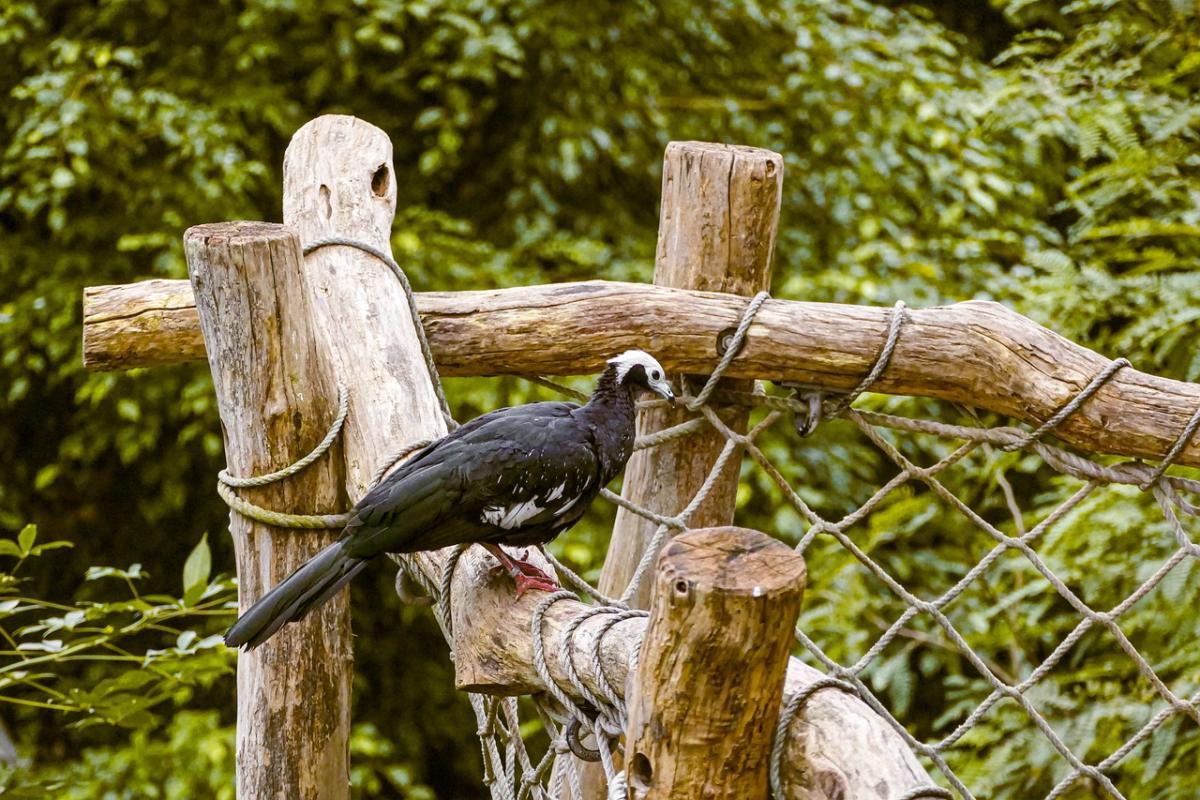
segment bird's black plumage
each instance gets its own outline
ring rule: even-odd
[[[330,598],[370,560],[383,553],[408,553],[466,543],[521,546],[542,545],[576,523],[602,488],[622,470],[632,452],[635,432],[635,396],[650,388],[674,400],[660,366],[645,353],[631,351],[610,361],[588,403],[582,406],[564,402],[544,402],[497,410],[479,417],[422,449],[381,481],[356,504],[342,537],[293,573],[248,609],[224,637],[229,646],[258,646],[286,623],[297,620]]]

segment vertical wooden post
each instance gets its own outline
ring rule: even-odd
[[[321,440],[336,412],[337,384],[313,333],[299,243],[295,233],[277,224],[242,222],[196,226],[185,233],[185,251],[219,406],[229,471],[236,476],[254,476],[277,470],[301,458]],[[288,627],[256,651],[242,654],[238,662],[237,780],[238,795],[249,800],[296,798],[343,800],[349,796],[348,752],[351,651],[348,604],[344,592],[302,623]],[[236,552],[241,610],[336,537],[337,531],[284,530],[265,525],[231,513],[230,528]],[[340,445],[335,445],[324,457],[293,477],[242,493],[245,498],[266,508],[295,513],[334,513],[344,510]]]
[[[782,543],[757,531],[728,527],[690,531],[675,538],[663,551],[657,569],[650,618],[629,703],[626,772],[632,800],[738,800],[767,797],[769,761],[795,626],[805,582],[804,558]]]
[[[654,281],[655,285],[748,295],[769,289],[782,192],[783,162],[780,154],[765,149],[700,142],[671,142],[665,151]],[[685,507],[703,483],[726,440],[709,427],[689,437],[635,453],[625,469],[622,496],[666,515],[675,515]],[[628,584],[657,525],[619,507],[599,584],[601,592],[619,597]],[[696,527],[729,525],[733,519],[739,473],[736,462],[728,465],[720,481],[689,521]],[[638,434],[649,434],[686,420],[690,411],[664,408],[639,411],[637,423]],[[604,796],[602,770],[579,761],[585,798],[598,800]],[[748,411],[728,408],[720,415],[734,430],[745,432]],[[631,597],[631,606],[646,608],[652,587],[647,579]],[[751,381],[725,381],[730,389],[750,390]]]
[[[654,281],[659,286],[751,295],[769,288],[782,191],[783,164],[781,155],[765,149],[696,142],[672,142],[667,147],[664,164],[660,221]],[[695,496],[726,440],[710,428],[695,435],[635,454],[625,470],[623,497],[668,515],[677,514]],[[599,588],[609,595],[621,595],[657,525],[619,508]],[[729,466],[722,479],[690,520],[694,527],[727,525],[732,521],[739,473],[736,463]],[[638,413],[639,434],[651,433],[681,422],[690,414],[684,410],[652,409]],[[736,430],[744,431],[748,415],[745,410],[726,410],[720,416]],[[649,600],[649,581],[634,595],[632,605],[644,608]],[[729,388],[748,390],[750,383],[730,381]]]
[[[404,443],[444,435],[446,428],[419,345],[403,288],[386,264],[367,252],[340,244],[312,251],[305,262],[318,337],[340,378],[352,390],[345,434],[346,481],[352,500],[361,497],[380,462]],[[390,237],[397,199],[390,138],[380,129],[352,116],[328,115],[311,120],[294,134],[284,157],[283,222],[297,230],[305,243],[336,236],[358,240],[390,254]]]

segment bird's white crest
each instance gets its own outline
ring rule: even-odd
[[[606,362],[616,367],[616,376],[618,383],[622,382],[625,376],[634,366],[639,365],[643,366],[647,375],[652,377],[656,371],[660,378],[664,375],[663,369],[659,363],[654,357],[642,350],[632,349],[610,359]]]

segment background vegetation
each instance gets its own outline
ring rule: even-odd
[[[647,280],[651,273],[661,155],[667,140],[693,138],[767,146],[786,156],[785,200],[773,291],[777,296],[876,304],[929,304],[982,296],[1000,300],[1109,356],[1127,355],[1142,369],[1190,380],[1200,375],[1200,13],[1194,0],[1029,0],[770,2],[455,0],[226,0],[187,4],[158,0],[6,0],[0,17],[0,453],[0,619],[0,712],[20,755],[0,784],[15,798],[54,791],[71,798],[230,797],[232,658],[211,635],[229,620],[231,554],[213,478],[223,459],[211,384],[203,366],[89,376],[80,369],[80,287],[185,274],[180,235],[189,224],[235,218],[278,219],[281,156],[292,131],[321,112],[353,113],[383,127],[395,141],[400,210],[392,245],[418,289],[478,288],[596,277]],[[473,719],[451,687],[445,649],[426,612],[400,606],[382,567],[356,582],[355,786],[359,797],[480,797]],[[1091,605],[1109,608],[1165,557],[1171,542],[1155,512],[1137,492],[1106,491],[1054,530],[1039,550]],[[1107,755],[1153,712],[1153,692],[1109,637],[1089,635],[1032,695],[1077,752],[1093,762]],[[1029,674],[1078,619],[1015,557],[951,608],[968,641],[1012,678]],[[901,491],[853,535],[920,596],[932,596],[981,556],[987,541],[929,496]],[[983,696],[970,666],[920,618],[870,673],[882,697],[921,737],[945,736]],[[838,660],[852,661],[898,613],[898,605],[836,546],[819,541],[803,625]],[[1041,797],[1063,764],[1013,704],[1001,704],[965,741],[952,762],[982,797]],[[831,423],[801,447],[793,436],[767,443],[786,474],[823,514],[849,510],[895,472],[844,423]],[[1186,696],[1200,685],[1199,619],[1200,571],[1191,566],[1136,607],[1123,627],[1172,687]],[[955,492],[1009,531],[1017,524],[1004,505],[1000,481],[1011,481],[1030,522],[1072,488],[1030,458],[981,454],[947,478]],[[1122,763],[1128,798],[1192,798],[1200,768],[1200,735],[1179,717]],[[739,513],[745,522],[795,539],[803,528],[767,483],[748,470]],[[450,382],[459,418],[541,393],[519,380]],[[600,508],[557,547],[576,566],[595,571],[602,558],[612,509]],[[942,444],[906,440],[905,453],[928,462]],[[1071,797],[1100,796],[1081,783]]]

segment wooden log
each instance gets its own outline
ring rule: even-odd
[[[485,291],[417,294],[417,300],[441,374],[451,376],[580,374],[599,371],[607,357],[631,346],[652,350],[670,373],[704,374],[714,368],[713,341],[741,317],[745,298],[627,283],[592,281]],[[971,301],[948,306],[910,310],[889,368],[872,389],[882,393],[936,398],[978,407],[1036,425],[1050,417],[1109,363],[1107,358],[1062,337],[996,302]],[[768,300],[748,333],[746,346],[727,373],[730,377],[793,381],[833,391],[848,391],[869,371],[887,334],[890,308]],[[1200,403],[1200,385],[1162,378],[1126,367],[1054,431],[1056,436],[1086,451],[1155,459],[1170,448]],[[85,296],[85,348],[92,368],[146,366],[140,355],[154,335],[130,329],[129,308],[155,309],[167,293],[160,282],[114,287],[92,287]],[[165,324],[163,317],[187,316],[187,309],[149,311],[143,329]],[[1200,467],[1200,442],[1193,440],[1183,450],[1177,463]],[[185,347],[177,360],[202,357],[203,345],[194,329]]]
[[[782,192],[783,157],[769,150],[696,142],[671,142],[664,157],[661,209],[654,279],[655,285],[751,296],[769,288]],[[631,502],[671,517],[684,509],[703,484],[727,439],[708,425],[698,434],[635,453],[627,466],[621,494]],[[611,597],[622,595],[658,525],[622,507],[618,510],[598,589]],[[727,462],[723,474],[688,522],[694,527],[714,527],[732,523],[740,473],[738,456]],[[638,432],[644,435],[675,425],[694,415],[684,408],[655,407],[638,412]],[[732,430],[745,432],[749,409],[731,407],[720,414]],[[652,584],[646,579],[630,600],[633,607],[646,608]],[[722,381],[724,388],[750,392],[752,381]],[[715,358],[718,354],[715,337],[707,343]],[[691,380],[694,387],[703,386],[703,376]]]
[[[865,703],[855,696],[833,687],[823,687],[813,691],[790,725],[781,763],[780,776],[786,800],[891,800],[905,796],[910,791],[935,785],[915,755],[902,738]],[[790,698],[826,678],[823,673],[793,657],[788,664],[784,695]]]
[[[418,341],[403,288],[386,264],[367,252],[347,246],[328,246],[310,253],[305,261],[318,339],[328,354],[338,377],[352,389],[344,440],[347,488],[351,497],[358,500],[367,490],[370,478],[386,455],[405,443],[443,435],[447,431]],[[390,234],[395,211],[395,186],[391,141],[379,128],[351,116],[327,115],[312,120],[294,134],[284,156],[283,221],[297,230],[305,243],[328,237],[344,237],[360,241],[390,254]]]
[[[313,333],[298,237],[282,225],[250,222],[196,226],[185,233],[186,255],[210,362],[224,435],[228,467],[232,475],[253,476],[275,471],[303,457],[323,438],[336,411],[337,386]],[[300,624],[288,627],[260,648],[238,658],[237,783],[239,796],[248,800],[303,797],[336,800],[349,797],[348,747],[351,650],[348,606],[344,592]],[[231,513],[230,526],[236,553],[241,610],[336,538],[337,531],[303,531],[274,528]],[[263,507],[294,513],[335,513],[345,509],[340,448],[336,444],[325,456],[295,476],[241,494]]]
[[[834,688],[820,688],[802,706],[789,726],[782,772],[786,800],[876,800],[899,797],[910,790],[933,783],[901,737],[862,700]],[[507,696],[547,691],[535,667],[531,625],[534,610],[545,596],[534,591],[514,601],[511,579],[493,568],[495,563],[463,555],[453,581],[456,685],[459,689]],[[596,615],[579,624],[571,637],[570,662],[583,685],[597,695],[606,679],[621,698],[631,698],[633,679],[631,664],[640,642],[646,638],[647,620],[644,616],[623,620],[606,629],[606,615]],[[579,703],[588,699],[569,682],[564,636],[574,618],[592,607],[570,599],[557,602],[546,611],[541,630],[549,674]],[[788,697],[824,679],[824,674],[793,657],[787,661],[786,693]],[[779,630],[790,633],[790,620],[777,619]],[[600,672],[590,654],[598,647]]]
[[[628,708],[626,775],[633,800],[738,800],[767,797],[769,781],[768,770],[795,622],[800,610],[805,578],[804,559],[789,547],[765,534],[743,528],[723,527],[689,531],[676,537],[663,549],[656,573],[651,613]]]

